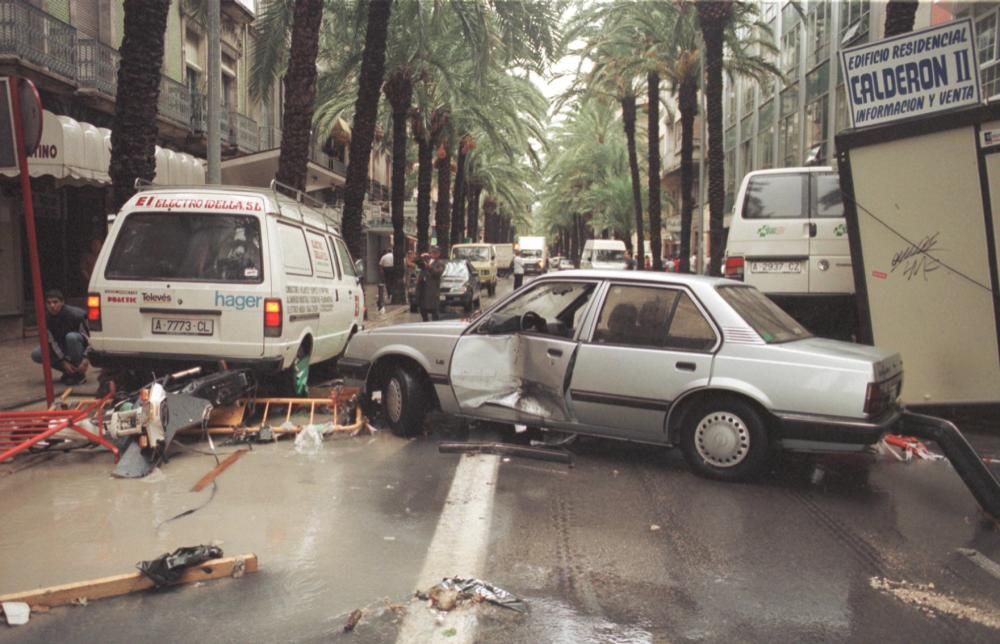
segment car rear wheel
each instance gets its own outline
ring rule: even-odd
[[[758,412],[750,405],[742,400],[722,398],[704,403],[687,415],[686,426],[682,428],[681,445],[685,459],[696,474],[717,480],[734,481],[747,479],[759,474],[767,462],[770,451],[770,443],[766,427]]]
[[[408,437],[416,435],[421,431],[426,411],[424,400],[425,396],[421,390],[420,384],[416,377],[403,367],[396,367],[391,372],[382,389],[382,411],[393,434],[403,437]]]

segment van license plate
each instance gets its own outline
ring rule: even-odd
[[[200,335],[209,336],[214,334],[214,320],[208,319],[188,319],[166,318],[152,318],[152,333],[157,334],[184,335]]]
[[[750,270],[754,273],[802,273],[802,261],[755,261],[750,263]]]

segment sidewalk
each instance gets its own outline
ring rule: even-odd
[[[30,356],[32,350],[38,345],[37,337],[0,342],[0,410],[7,410],[44,400],[45,396],[44,379],[41,366],[32,362]],[[368,320],[364,323],[366,327],[370,328],[394,323],[401,315],[408,312],[407,305],[388,305],[384,313],[379,314],[376,308],[377,288],[373,285],[365,285],[364,289],[368,312]],[[88,397],[97,395],[99,369],[91,368],[87,374],[87,380],[84,384],[72,387],[73,393]],[[54,392],[56,397],[60,396],[67,387],[59,382],[59,372],[54,372]]]

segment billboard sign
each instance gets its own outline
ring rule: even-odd
[[[981,99],[975,48],[975,34],[971,19],[966,18],[840,51],[851,124],[854,128],[885,124],[903,119],[913,118],[980,103]]]

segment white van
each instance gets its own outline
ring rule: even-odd
[[[626,255],[626,247],[624,241],[611,239],[590,239],[585,241],[580,261],[580,268],[585,269],[627,270]]]
[[[854,290],[852,266],[838,174],[832,167],[798,167],[755,171],[746,175],[738,193],[729,229],[724,270],[726,277],[742,280],[757,287],[815,333],[848,339],[854,328]]]
[[[183,368],[200,365],[212,368],[222,359],[231,367],[250,367],[260,374],[293,375],[293,363],[299,376],[311,365],[341,355],[351,335],[362,326],[364,297],[358,271],[330,213],[305,203],[306,196],[298,192],[296,200],[276,191],[295,192],[273,183],[271,189],[218,186],[146,188],[134,195],[121,209],[98,258],[89,286],[87,302],[91,337],[91,362],[101,367],[162,375]]]

